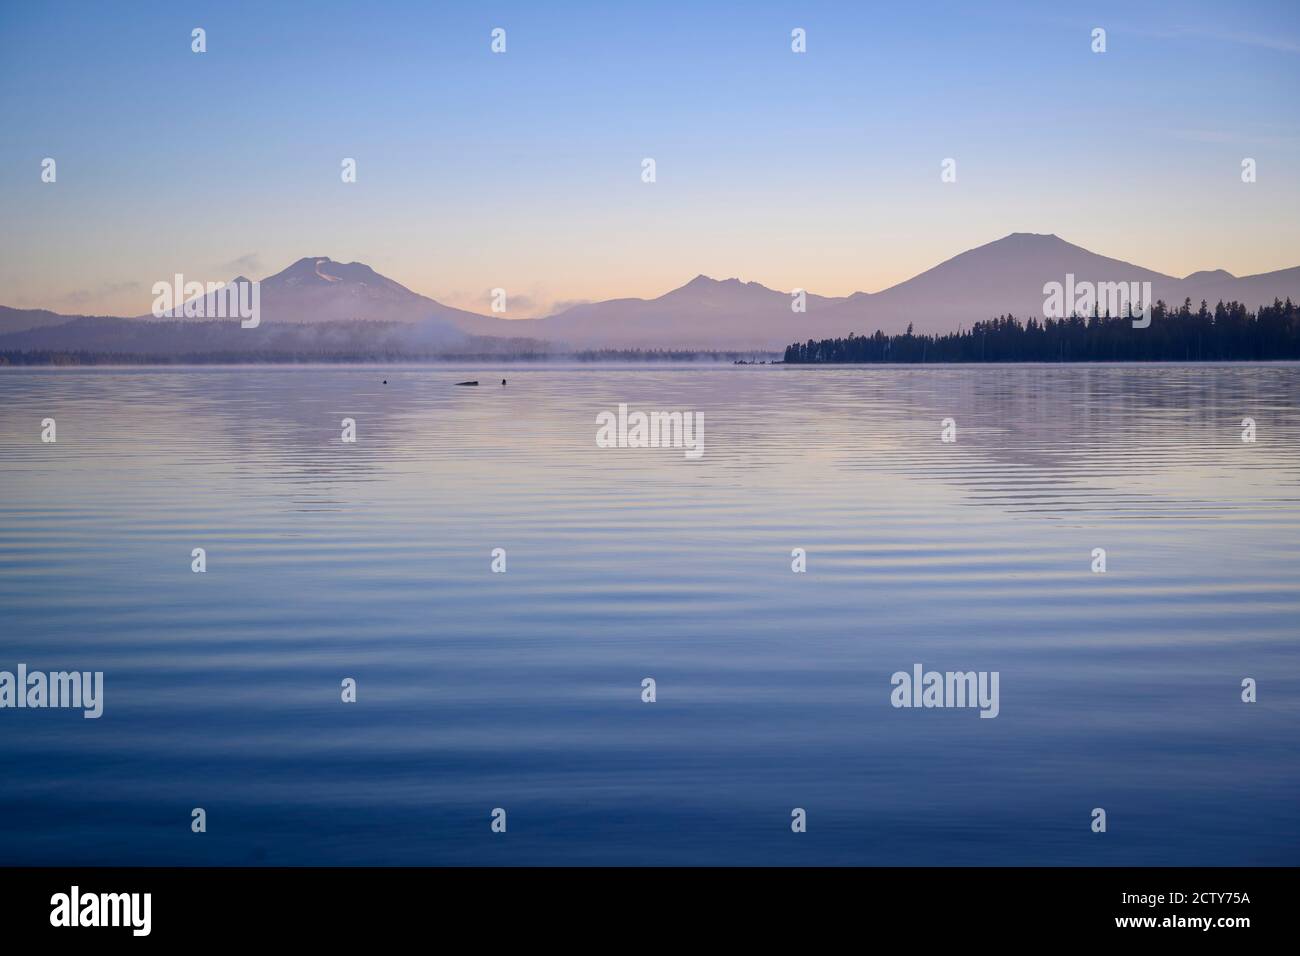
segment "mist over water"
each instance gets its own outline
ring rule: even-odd
[[[104,716],[92,721],[71,710],[0,710],[0,864],[1295,864],[1300,861],[1300,366],[709,367],[307,367],[8,370],[0,374],[0,669],[104,671]],[[1001,672],[1000,715],[890,707],[890,675],[920,662],[928,669]],[[701,411],[708,428],[700,461],[672,449],[597,448],[596,415],[619,406]],[[1240,702],[1241,678],[1258,680],[1259,703]],[[508,809],[508,834],[489,831],[492,808]],[[789,832],[793,807],[808,810],[808,833]],[[1108,833],[1089,832],[1092,808],[1107,809]],[[490,573],[491,549],[507,549],[508,573]],[[340,703],[342,678],[357,679],[358,703]],[[791,573],[791,549],[807,549],[808,573]],[[208,833],[190,833],[192,808],[206,809]],[[57,419],[58,443],[40,443],[44,417]],[[356,419],[358,442],[339,442],[342,418]],[[657,703],[641,703],[641,678],[657,680]],[[957,419],[957,443],[939,442],[944,417]],[[190,572],[194,547],[207,549],[207,573]],[[1096,547],[1107,549],[1107,574],[1089,571]],[[1258,441],[1240,441],[1245,416],[1258,421]]]

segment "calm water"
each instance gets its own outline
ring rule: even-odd
[[[96,722],[69,710],[0,710],[0,862],[12,864],[597,863],[696,864],[1300,864],[1300,366],[1172,368],[386,368],[11,370],[0,373],[0,668],[104,670],[105,715]],[[619,404],[704,412],[706,455],[696,462],[673,450],[597,449],[594,416]],[[1000,671],[1001,714],[891,708],[889,675],[919,662],[930,669]],[[508,834],[490,833],[491,808],[507,808]],[[808,810],[808,833],[790,833],[791,807]],[[358,443],[339,442],[342,417],[358,420]],[[58,444],[38,440],[43,417],[57,418]],[[1240,702],[1242,677],[1258,680],[1259,703]],[[957,419],[957,444],[939,442],[940,419]],[[1108,810],[1108,833],[1090,833],[1091,808]],[[208,833],[190,833],[191,808],[207,809]],[[207,548],[207,574],[190,572],[191,548]],[[358,703],[339,701],[344,676],[358,680]],[[808,549],[808,573],[790,573],[794,547]],[[508,573],[490,573],[490,551],[506,548]],[[1258,442],[1240,441],[1242,417],[1258,420]],[[1090,573],[1094,547],[1107,549],[1107,574]],[[657,703],[640,702],[645,676],[658,680]]]

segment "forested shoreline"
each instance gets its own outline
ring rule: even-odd
[[[1288,298],[1252,312],[1239,302],[1220,303],[1212,309],[1204,301],[1194,310],[1189,299],[1176,310],[1159,301],[1152,306],[1150,326],[1134,329],[1132,317],[1093,316],[1023,321],[1009,315],[975,323],[970,329],[938,335],[914,335],[910,323],[907,332],[890,336],[878,330],[872,335],[807,341],[786,347],[785,364],[1040,362],[1189,361],[1259,361],[1300,359],[1300,308]]]

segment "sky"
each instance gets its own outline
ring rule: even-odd
[[[236,2],[0,3],[0,304],[78,313],[147,313],[153,284],[177,274],[202,282],[271,275],[306,255],[358,262],[446,304],[488,313],[492,288],[507,289],[511,318],[545,314],[573,301],[658,296],[701,273],[836,296],[888,287],[963,251],[1013,232],[1053,233],[1091,250],[1176,276],[1213,267],[1244,275],[1300,265],[1300,5],[1293,0],[1222,3],[707,3]],[[792,29],[806,30],[806,53],[791,52]],[[206,30],[207,52],[191,51],[193,28]],[[1254,158],[1258,180],[1243,184],[1240,164]],[[343,159],[356,160],[356,183],[341,181]],[[493,29],[505,29],[506,52],[491,52]],[[41,182],[43,159],[55,159],[56,182]],[[1093,53],[1092,31],[1106,30],[1106,52]],[[655,160],[656,182],[642,182],[643,159]],[[955,159],[956,182],[940,181],[946,158]]]

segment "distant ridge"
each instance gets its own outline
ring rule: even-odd
[[[715,279],[702,274],[654,299],[624,298],[577,305],[542,319],[506,320],[450,307],[413,291],[359,262],[339,263],[326,256],[307,256],[261,281],[262,328],[242,330],[229,347],[255,350],[271,336],[307,343],[326,334],[365,343],[368,326],[384,326],[383,348],[425,352],[463,348],[465,337],[525,338],[567,349],[783,350],[790,342],[875,332],[900,333],[910,324],[917,333],[944,333],[1002,314],[1042,317],[1045,282],[1063,282],[1068,273],[1079,282],[1150,281],[1153,296],[1172,305],[1239,301],[1252,309],[1278,299],[1300,301],[1300,267],[1241,278],[1221,269],[1197,271],[1181,279],[1095,253],[1050,234],[1015,233],[961,253],[905,281],[878,292],[826,298],[807,291],[804,312],[793,311],[791,290],[776,290],[737,278]],[[135,331],[110,322],[152,322],[153,315],[114,320],[0,306],[0,350],[100,348],[117,338],[135,338]],[[279,326],[321,327],[289,337],[269,330]]]
[[[807,294],[806,313],[792,312],[790,293],[735,279],[715,280],[702,275],[656,299],[618,299],[575,307],[537,322],[539,339],[575,341],[610,347],[647,346],[713,348],[782,348],[791,341],[884,331],[897,334],[912,325],[916,332],[948,332],[1000,314],[1043,317],[1044,284],[1073,274],[1079,282],[1151,281],[1153,295],[1175,305],[1186,298],[1243,302],[1252,308],[1280,299],[1300,300],[1300,267],[1241,279],[1223,270],[1197,272],[1183,280],[1089,251],[1051,234],[1015,233],[962,253],[910,279],[876,293],[860,292],[836,299]]]

